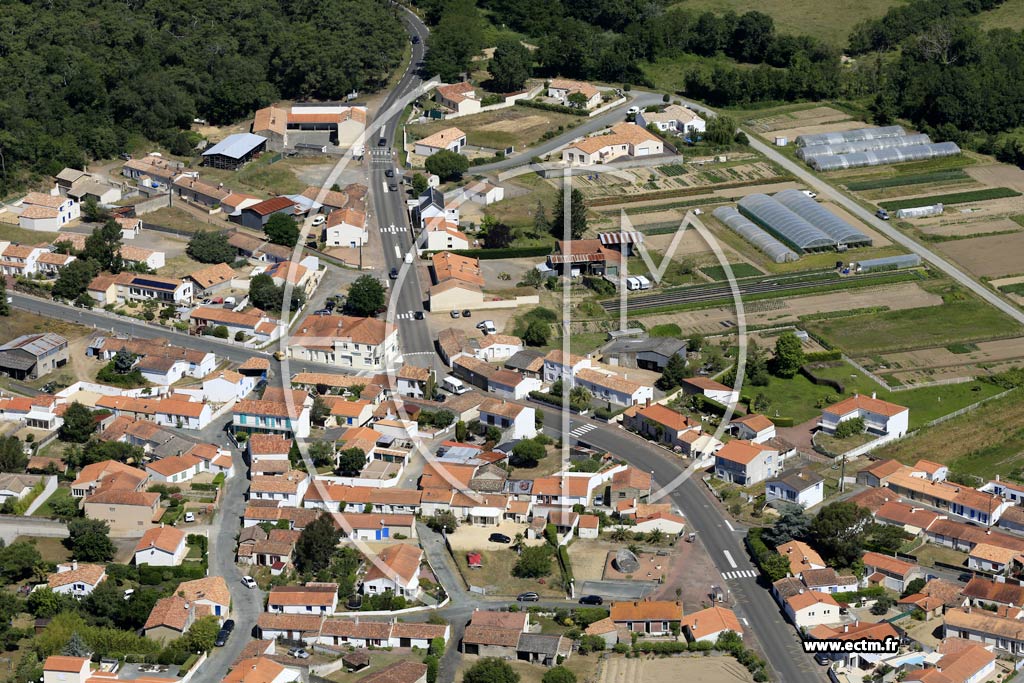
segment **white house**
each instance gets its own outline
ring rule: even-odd
[[[22,210],[19,216],[19,224],[21,228],[29,230],[55,232],[67,223],[80,217],[80,204],[71,198],[35,192],[30,192],[21,202]]]
[[[302,360],[358,370],[382,372],[395,365],[399,359],[398,326],[375,318],[367,318],[339,315],[311,315],[301,322],[294,331],[289,341],[288,352],[293,359]]]
[[[414,225],[418,224],[423,229],[429,220],[435,218],[442,218],[458,226],[460,218],[458,202],[446,201],[444,194],[435,187],[430,187],[426,193],[418,198],[416,205],[413,209]]]
[[[270,501],[278,502],[278,507],[302,507],[302,502],[310,483],[308,475],[304,472],[293,470],[280,475],[252,475],[249,493],[249,500]]]
[[[604,372],[588,368],[584,368],[575,373],[573,384],[584,387],[590,391],[594,398],[600,401],[606,401],[623,406],[645,405],[653,400],[653,387],[639,383],[613,373]]]
[[[585,368],[591,368],[591,361],[589,357],[583,357],[572,354],[565,355],[560,349],[554,349],[544,357],[543,378],[545,382],[553,382],[559,379],[565,379],[571,383],[573,379],[579,371]]]
[[[504,200],[504,188],[484,181],[476,181],[463,188],[463,197],[468,200],[485,206]]]
[[[589,83],[567,79],[553,79],[548,83],[547,96],[560,101],[565,106],[574,106],[569,99],[570,95],[579,94],[585,98],[585,102],[581,108],[587,110],[593,109],[600,105],[602,99],[600,91],[594,86]]]
[[[562,162],[572,165],[594,165],[606,163],[625,156],[640,157],[656,155],[664,153],[664,144],[662,140],[642,127],[631,123],[620,123],[612,127],[609,133],[590,136],[569,144],[562,151]]]
[[[230,370],[225,370],[209,375],[203,379],[203,395],[205,399],[213,403],[223,404],[235,400],[241,400],[255,388],[255,378],[250,375],[246,375]]]
[[[397,596],[403,596],[412,600],[418,599],[420,593],[419,580],[423,551],[417,546],[403,543],[399,543],[385,548],[372,559],[366,573],[363,577],[361,584],[364,594],[380,594],[390,591]]]
[[[986,543],[977,543],[968,553],[968,568],[998,574],[1005,574],[1016,565],[1024,565],[1024,555],[1019,550]]]
[[[476,88],[470,83],[465,81],[460,83],[439,85],[436,90],[436,101],[460,116],[481,112],[481,101],[476,92]]]
[[[352,248],[365,245],[368,239],[368,233],[366,229],[366,213],[350,207],[332,211],[327,218],[324,230],[324,238],[327,246],[336,247],[347,247]]]
[[[140,539],[135,548],[134,559],[136,565],[148,564],[154,566],[175,566],[180,565],[187,551],[186,540],[186,533],[174,527],[161,525],[147,530]]]
[[[680,626],[690,642],[704,642],[715,643],[720,635],[730,631],[742,637],[743,631],[738,619],[732,610],[716,605],[684,616]]]
[[[493,372],[487,379],[487,390],[496,396],[507,399],[516,400],[525,399],[531,391],[539,391],[542,387],[542,383],[538,378],[525,376],[512,370],[502,369]]]
[[[538,433],[535,424],[535,409],[531,407],[496,399],[487,399],[479,405],[479,418],[482,425],[498,427],[503,432],[511,430],[509,437],[513,439],[531,439]]]
[[[266,611],[272,613],[297,614],[310,614],[333,615],[337,609],[338,595],[338,583],[308,583],[303,586],[277,586],[272,588],[267,599]]]
[[[814,626],[831,624],[841,622],[839,603],[829,594],[808,590],[785,599],[783,607],[788,619],[798,628],[810,628]]]
[[[38,271],[38,260],[40,256],[48,252],[41,247],[20,245],[3,242],[2,257],[0,261],[0,267],[5,275],[16,276],[30,276]]]
[[[104,396],[96,401],[96,407],[110,409],[116,416],[125,415],[135,418],[150,420],[160,425],[195,430],[202,430],[212,421],[213,411],[210,405],[206,403],[186,401],[177,398],[169,399],[151,398],[136,398],[124,396]]]
[[[154,482],[162,484],[178,484],[187,482],[206,469],[204,461],[192,455],[185,454],[165,457],[148,463],[144,468]]]
[[[749,486],[774,476],[782,469],[782,459],[778,450],[747,441],[737,439],[728,442],[715,453],[715,476],[725,481],[743,486]]]
[[[38,475],[18,473],[2,473],[0,476],[0,505],[10,499],[16,501],[20,500],[29,494],[36,485],[43,481],[43,477]]]
[[[776,431],[774,423],[763,415],[752,413],[747,415],[733,418],[728,427],[736,437],[756,443],[764,443],[776,437]]]
[[[636,121],[638,125],[645,127],[652,125],[660,131],[676,133],[682,135],[689,133],[703,133],[706,128],[706,122],[697,113],[686,107],[674,103],[665,107],[659,112],[652,112],[642,111],[636,115]]]
[[[192,302],[194,297],[194,284],[191,280],[165,277],[156,275],[143,274],[121,273],[116,280],[118,302],[126,303],[155,300],[168,304],[188,304]]]
[[[468,237],[458,229],[458,224],[444,217],[436,216],[425,220],[423,235],[425,251],[439,251],[466,250],[470,248],[470,243]]]
[[[95,564],[79,564],[76,560],[68,564],[57,564],[57,573],[49,574],[47,580],[48,587],[55,592],[79,598],[91,594],[96,587],[107,578],[104,566]]]
[[[237,402],[232,409],[232,425],[235,432],[279,433],[305,439],[310,433],[310,415],[313,399],[303,392],[303,396],[291,401],[282,401],[265,399],[244,399]]]
[[[44,661],[42,683],[85,683],[91,676],[91,657],[79,657],[55,655],[51,655]]]
[[[219,575],[206,577],[180,583],[174,593],[180,595],[196,606],[197,614],[207,613],[218,618],[223,622],[230,614],[231,596],[225,579]]]
[[[596,515],[590,514],[580,514],[577,527],[577,536],[581,539],[595,539],[599,538],[600,528],[600,519]]]
[[[768,480],[766,484],[766,501],[770,502],[776,500],[796,504],[805,509],[812,507],[822,502],[824,497],[824,487],[823,478],[812,470],[802,469],[783,473]]]
[[[484,361],[496,361],[510,358],[524,348],[522,340],[516,336],[500,334],[490,334],[480,339],[474,340],[475,346],[472,354],[477,358]]]
[[[701,377],[691,377],[683,380],[682,389],[687,395],[698,394],[715,401],[723,405],[727,405],[731,403],[739,400],[739,392],[717,381]]]
[[[873,434],[897,438],[907,434],[909,423],[909,409],[905,407],[872,397],[857,394],[823,409],[819,427],[828,434],[834,434],[840,423],[851,419],[860,418],[864,420],[866,432]]]
[[[415,154],[428,157],[440,151],[445,150],[460,153],[462,148],[466,146],[466,134],[458,128],[453,127],[444,129],[415,142],[414,147]]]
[[[1011,481],[1006,481],[1002,480],[1000,475],[996,475],[996,478],[979,487],[978,490],[984,492],[1000,496],[1005,499],[1012,502],[1017,505],[1024,505],[1024,486]]]
[[[925,572],[920,566],[891,556],[869,551],[863,554],[862,559],[864,567],[864,578],[862,582],[864,586],[881,585],[897,592],[902,592],[909,583],[917,578],[925,578]]]

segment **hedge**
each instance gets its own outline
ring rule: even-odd
[[[574,574],[566,546],[558,546],[558,556],[566,583],[572,582],[574,579]]]
[[[531,100],[522,99],[515,102],[516,105],[549,111],[571,114],[582,117],[589,115],[587,111],[576,108]]]
[[[849,604],[856,602],[863,598],[872,599],[881,597],[887,594],[884,586],[871,586],[855,591],[842,592],[834,593],[832,596],[835,600],[842,603]]]
[[[173,566],[152,566],[144,563],[138,567],[139,575],[139,582],[144,585],[159,585],[165,581],[173,579],[190,580],[200,579],[206,577],[206,563],[197,562]]]
[[[485,260],[547,256],[552,253],[552,246],[541,246],[539,247],[511,247],[496,249],[453,250],[449,253]]]
[[[815,374],[812,368],[805,364],[799,367],[799,372],[816,385],[823,386],[827,386],[835,390],[839,394],[845,394],[845,386],[840,382],[830,378],[820,377]]]
[[[806,353],[804,357],[806,362],[814,362],[837,361],[842,359],[842,352],[839,350],[832,350],[828,351],[822,351]]]

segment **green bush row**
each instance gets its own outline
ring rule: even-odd
[[[576,108],[531,100],[527,99],[522,99],[515,102],[516,105],[549,111],[570,114],[583,117],[589,115],[586,111]]]
[[[847,189],[854,192],[910,185],[934,183],[955,180],[961,180],[970,177],[961,169],[950,169],[929,173],[909,175],[850,182],[846,184]]]
[[[881,202],[880,206],[890,211],[895,211],[901,209],[937,204],[952,205],[980,201],[1021,196],[1020,192],[1009,188],[997,187],[978,190],[915,198]]]

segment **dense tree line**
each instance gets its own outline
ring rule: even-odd
[[[880,18],[863,21],[855,27],[850,36],[848,51],[852,54],[862,54],[873,51],[894,49],[904,40],[939,22],[944,22],[951,18],[971,16],[1000,6],[1006,0],[910,0],[910,2],[892,7]]]
[[[218,3],[172,2],[165,0],[66,0],[57,4],[35,0],[6,2],[0,24],[0,86],[4,93],[0,106],[0,194],[25,181],[30,173],[53,174],[65,166],[81,167],[88,158],[112,158],[140,136],[181,149],[183,134],[197,116],[215,123],[232,122],[277,99],[339,99],[350,91],[380,88],[400,61],[407,35],[386,3],[357,0],[273,0],[261,3],[232,0]]]

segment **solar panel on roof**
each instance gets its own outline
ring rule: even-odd
[[[140,285],[163,290],[172,291],[177,288],[177,283],[170,283],[151,280],[144,278],[136,277],[132,282],[133,285]]]

